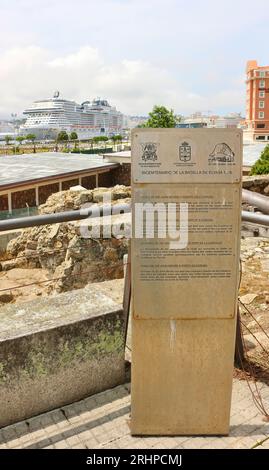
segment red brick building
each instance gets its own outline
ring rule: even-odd
[[[247,62],[246,72],[247,78],[246,82],[247,86],[246,119],[247,129],[245,132],[248,137],[254,140],[269,141],[269,66],[258,66],[257,61],[255,60],[251,60]]]

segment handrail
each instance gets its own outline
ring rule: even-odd
[[[122,204],[106,205],[92,205],[91,207],[78,210],[32,216],[25,217],[0,221],[0,232],[11,230],[31,227],[66,222],[86,219],[90,217],[92,218],[96,218],[108,215],[108,211],[107,210],[112,208],[112,215],[115,214],[126,213],[131,212],[131,204],[121,203]],[[265,214],[259,214],[254,212],[242,211],[241,214],[242,221],[248,222],[265,226],[269,226],[269,215]]]
[[[260,211],[264,214],[269,214],[269,197],[250,190],[242,189],[242,202],[246,203],[252,206],[257,207],[259,211]]]
[[[10,230],[25,228],[44,225],[66,222],[86,219],[90,217],[92,218],[96,218],[110,214],[112,208],[112,214],[119,214],[122,212],[126,213],[131,211],[131,204],[123,203],[119,204],[108,205],[106,204],[98,206],[97,204],[94,204],[89,207],[71,211],[61,212],[49,214],[45,214],[34,216],[30,216],[0,221],[0,232]]]
[[[249,222],[256,224],[265,226],[269,226],[269,215],[265,214],[259,214],[254,212],[242,211],[242,221]]]

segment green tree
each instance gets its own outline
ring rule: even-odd
[[[99,138],[99,142],[103,142],[105,145],[105,149],[106,147],[107,141],[109,140],[107,136],[100,136]]]
[[[36,139],[36,135],[34,134],[30,134],[32,133],[28,134],[25,136],[25,140],[30,140],[28,141],[34,142]]]
[[[176,125],[180,120],[180,118],[179,118],[175,115],[173,109],[169,110],[164,106],[159,106],[157,104],[149,114],[149,118],[146,123],[145,123],[140,127],[153,128],[174,128]]]
[[[74,131],[70,133],[70,139],[71,141],[78,140],[78,136],[76,132]]]
[[[25,137],[23,136],[18,136],[17,138],[16,136],[16,141],[20,143],[18,144],[22,144],[22,143],[25,139]]]
[[[96,136],[92,138],[92,140],[94,143],[98,143],[102,140],[102,136]]]
[[[258,159],[252,167],[251,170],[250,175],[269,174],[269,145],[268,143],[262,152],[259,159]]]
[[[11,140],[12,140],[11,136],[7,135],[5,137],[5,141],[8,146]]]
[[[114,143],[121,142],[122,142],[123,138],[122,135],[118,134],[119,135],[113,135],[111,138]]]
[[[36,153],[36,148],[35,143],[34,143],[36,139],[36,135],[32,133],[30,133],[25,136],[25,140],[31,141],[33,144],[33,153]]]
[[[60,131],[57,136],[57,141],[60,142],[68,141],[69,139],[68,135],[66,131]]]

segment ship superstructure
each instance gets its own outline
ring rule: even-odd
[[[23,112],[27,117],[25,124],[20,129],[20,133],[25,135],[31,133],[35,134],[39,139],[54,138],[57,133],[64,130],[69,134],[73,131],[77,133],[79,139],[85,139],[100,135],[109,136],[121,133],[123,125],[123,114],[109,104],[108,101],[99,98],[92,101],[86,101],[81,104],[68,100],[60,98],[60,93],[57,91],[51,99],[36,101],[28,108]]]

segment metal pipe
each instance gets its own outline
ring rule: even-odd
[[[89,217],[94,218],[111,214],[111,210],[109,213],[109,208],[112,209],[112,215],[115,214],[131,212],[131,204],[124,203],[120,204],[99,206],[95,205],[89,208],[85,208],[80,210],[71,211],[49,214],[12,219],[0,221],[0,232],[11,230],[58,223],[85,219]],[[269,226],[269,215],[263,214],[259,214],[252,212],[242,211],[242,221],[249,222],[266,226]]]
[[[122,212],[126,213],[131,211],[131,204],[123,203],[114,205],[106,204],[100,206],[96,205],[78,210],[33,216],[18,218],[11,219],[0,221],[0,232],[5,231],[24,228],[59,223],[80,220],[88,218],[88,217],[95,218],[102,216],[117,214]]]
[[[269,226],[269,215],[263,214],[259,214],[254,212],[242,211],[242,221],[249,222],[265,226]]]
[[[248,204],[256,207],[262,212],[265,214],[269,214],[269,197],[255,192],[244,189],[242,191],[242,202],[244,202]]]

